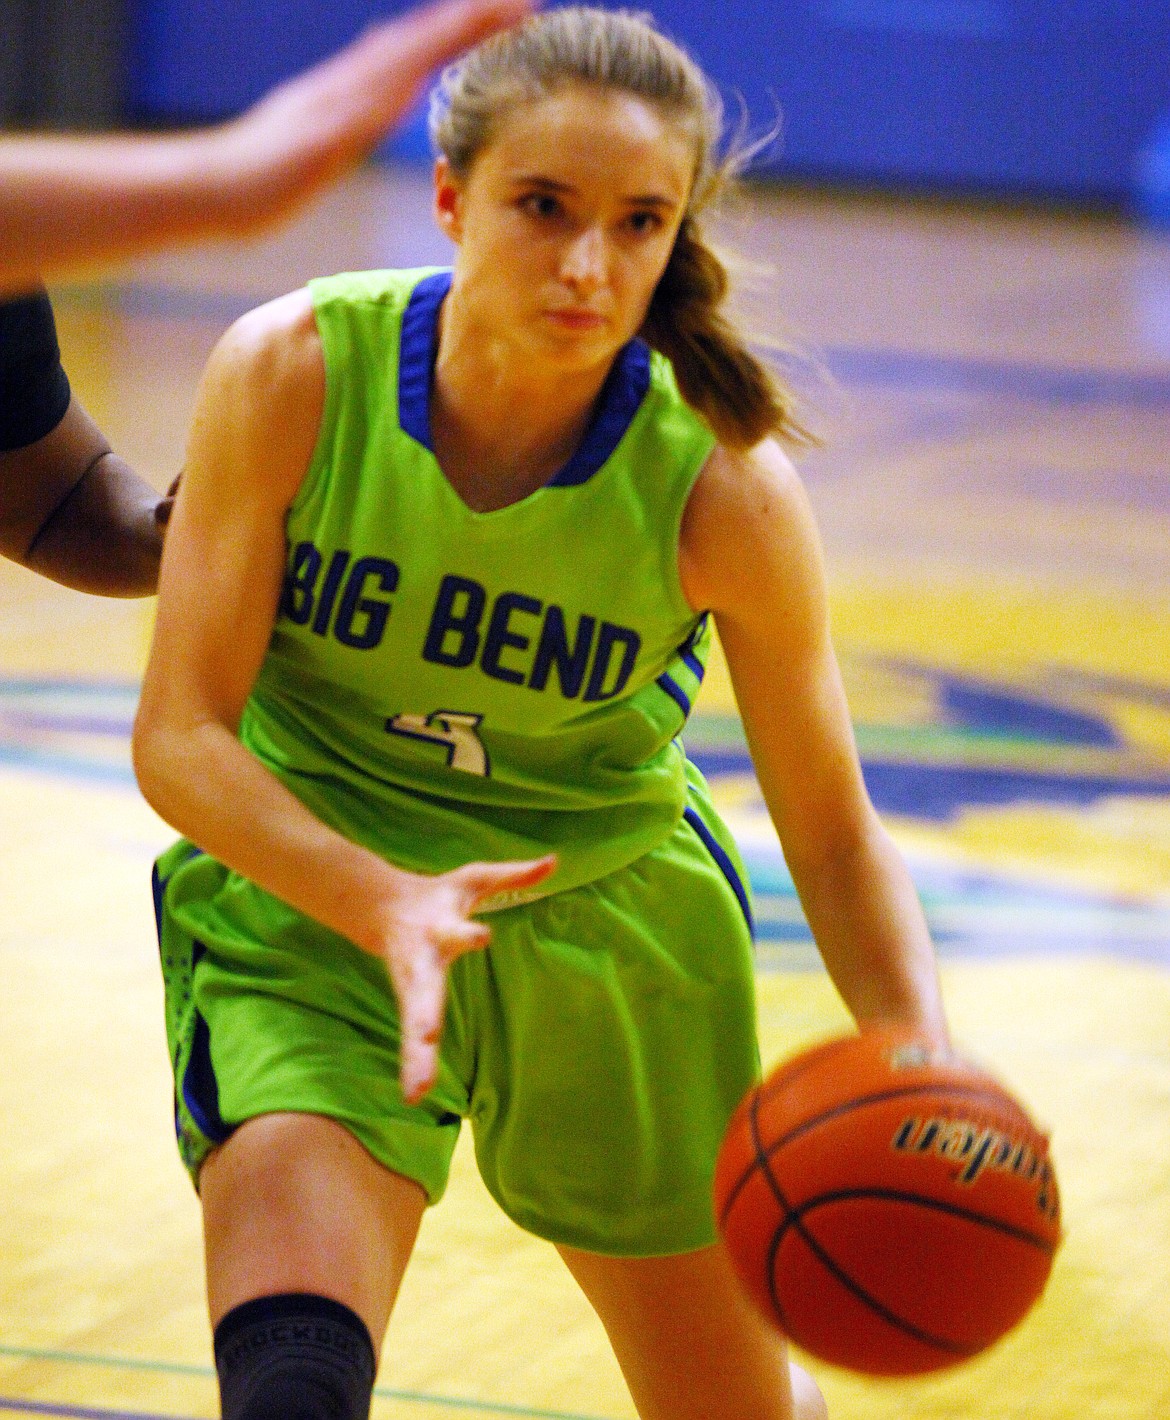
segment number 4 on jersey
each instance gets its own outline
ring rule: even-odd
[[[385,726],[388,732],[424,742],[442,745],[446,749],[448,766],[468,773],[486,776],[490,774],[490,761],[485,747],[478,734],[478,727],[483,717],[478,714],[453,711],[439,710],[427,715],[404,713],[387,720]]]

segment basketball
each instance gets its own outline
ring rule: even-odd
[[[744,1098],[730,1122],[718,1159],[714,1186],[716,1216],[734,1266],[756,1306],[795,1343],[823,1360],[867,1375],[912,1375],[952,1366],[982,1351],[1022,1319],[1044,1288],[1060,1238],[1059,1193],[1044,1134],[994,1077],[906,1028],[875,1028],[813,1047],[779,1066]]]

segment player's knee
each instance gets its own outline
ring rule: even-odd
[[[358,1316],[339,1302],[312,1294],[286,1294],[250,1300],[226,1314],[215,1329],[215,1357],[220,1386],[222,1420],[368,1420],[376,1365],[374,1349],[368,1330]]]

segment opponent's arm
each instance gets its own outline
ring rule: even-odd
[[[245,234],[279,219],[369,152],[409,108],[431,71],[499,28],[515,23],[528,13],[532,0],[442,0],[374,27],[336,55],[275,89],[238,119],[215,128],[175,136],[41,137],[0,138],[0,292],[31,289],[40,274],[57,275],[180,241]]]
[[[840,675],[830,639],[825,585],[819,539],[810,507],[794,468],[770,441],[743,455],[717,450],[695,486],[685,514],[680,554],[684,589],[693,607],[712,610],[727,661],[759,782],[818,948],[844,1001],[859,1023],[896,1020],[914,1023],[945,1039],[946,1028],[935,958],[921,906],[905,864],[877,816],[864,785]]]
[[[78,590],[101,595],[131,597],[151,594],[156,586],[163,531],[160,511],[167,502],[110,449],[107,439],[74,396],[63,418],[50,433],[26,447],[0,453],[0,553],[55,581]]]
[[[403,1008],[403,1088],[414,1099],[433,1081],[448,964],[457,954],[485,945],[490,932],[469,915],[493,893],[531,885],[547,875],[552,863],[476,864],[434,878],[403,872],[321,823],[236,737],[241,715],[269,643],[285,570],[284,516],[308,466],[316,440],[324,397],[324,367],[308,295],[298,291],[238,321],[217,346],[200,386],[184,474],[163,552],[157,624],[133,736],[134,762],[143,793],[163,817],[220,861],[386,962]]]

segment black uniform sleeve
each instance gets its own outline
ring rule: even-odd
[[[12,451],[34,443],[52,431],[63,418],[71,400],[70,384],[61,363],[54,318],[48,295],[43,290],[35,294],[0,303],[0,452]]]

